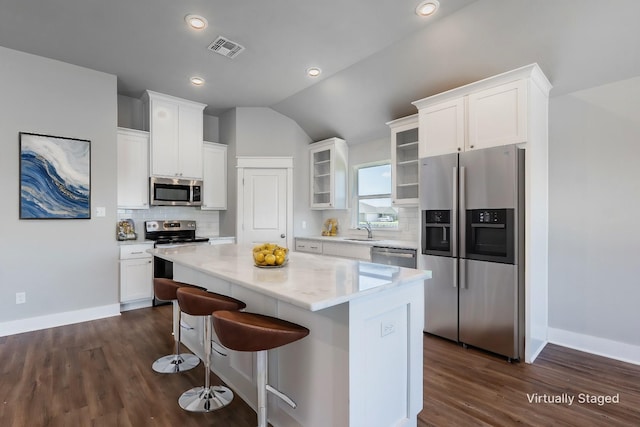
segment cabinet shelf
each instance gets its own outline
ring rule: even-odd
[[[412,141],[414,142],[409,142],[396,145],[396,148],[399,149],[407,149],[417,147],[419,143],[418,141]]]
[[[332,161],[329,159],[326,160],[316,161],[315,160],[314,165],[321,165],[330,163]]]
[[[314,178],[323,178],[330,177],[330,174],[328,173],[326,174],[322,174],[314,175]]]
[[[418,186],[419,183],[417,182],[413,182],[409,183],[399,183],[395,186],[399,188],[402,187],[407,187]]]
[[[419,161],[418,159],[411,159],[413,160],[400,161],[395,164],[398,166],[410,166],[417,165]]]

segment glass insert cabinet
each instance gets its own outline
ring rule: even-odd
[[[310,207],[313,209],[347,209],[347,179],[348,151],[346,142],[339,138],[330,138],[325,140],[313,143],[309,147],[310,169]]]
[[[418,114],[398,119],[387,123],[391,130],[392,184],[392,201],[393,205],[418,205],[419,183],[419,153],[418,126]]]

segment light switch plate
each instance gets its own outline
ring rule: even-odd
[[[96,207],[96,216],[99,217],[105,217],[106,215],[106,208],[104,207]]]

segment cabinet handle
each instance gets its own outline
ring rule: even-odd
[[[148,263],[151,263],[153,261],[148,261]]]
[[[461,147],[459,147],[458,146],[457,151],[461,151]]]
[[[135,252],[131,252],[131,254],[141,254],[144,252],[142,251],[133,251]]]
[[[470,148],[473,149],[474,147],[474,145],[470,145]]]

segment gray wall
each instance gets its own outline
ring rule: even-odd
[[[236,156],[254,156],[265,157],[278,156],[293,157],[294,167],[293,173],[294,177],[293,187],[294,235],[303,235],[309,230],[319,230],[320,219],[320,213],[309,209],[309,174],[308,145],[311,141],[304,131],[291,119],[269,108],[251,107],[238,107],[224,114],[220,119],[220,130],[221,142],[229,145],[229,178],[228,182],[229,204],[234,203],[220,217],[220,231],[221,235],[235,234],[236,220],[236,196],[237,190],[236,167],[237,163]],[[301,227],[304,221],[307,226],[306,230]]]
[[[219,227],[221,236],[236,236],[237,194],[237,187],[236,154],[237,150],[236,135],[236,108],[228,111],[220,117],[220,142],[228,145],[227,156],[227,211],[221,211],[219,219],[220,223]]]
[[[553,98],[550,103],[550,128],[549,161],[550,189],[549,290],[549,326],[554,329],[617,341],[633,345],[640,345],[640,311],[637,306],[640,299],[640,169],[640,77]]]
[[[0,198],[3,202],[0,217],[3,229],[0,240],[0,323],[20,319],[114,304],[118,304],[118,248],[115,238],[116,204],[116,77],[111,75],[0,47],[0,138],[3,153],[0,157],[0,174],[3,184],[0,188]],[[91,192],[92,218],[88,220],[19,220],[19,140],[17,134],[21,131],[91,140]],[[15,292],[26,292],[26,304],[15,305]],[[95,207],[106,207],[106,217],[95,217]]]

